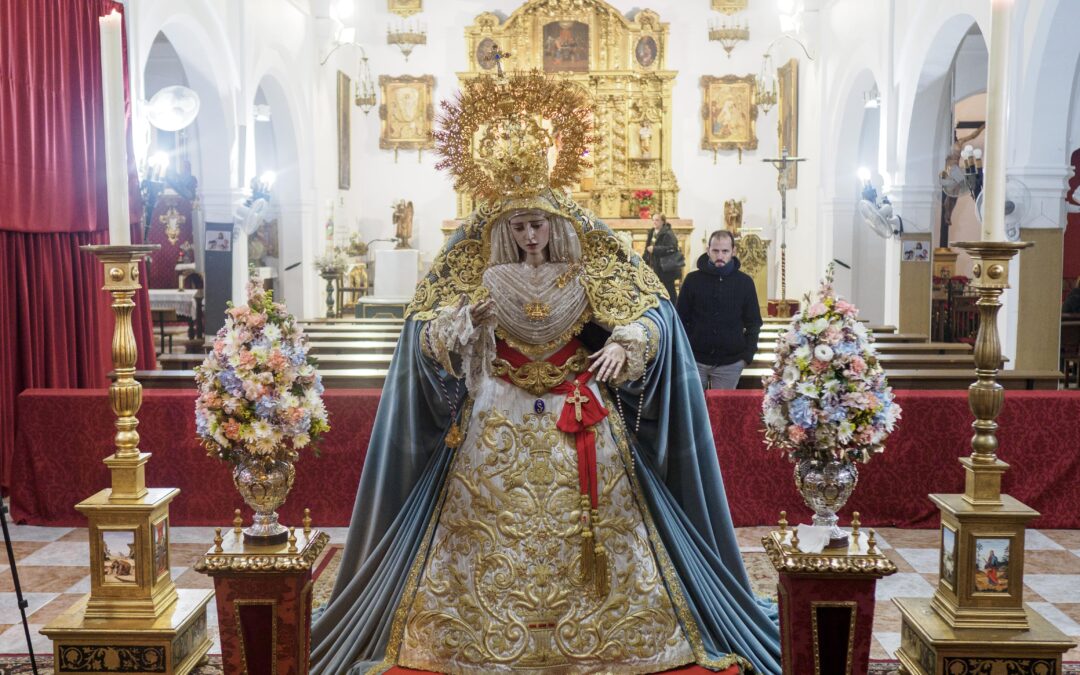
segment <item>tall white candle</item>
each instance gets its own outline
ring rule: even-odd
[[[983,221],[981,235],[982,241],[1005,241],[1005,214],[1007,94],[1008,90],[1008,60],[1011,16],[1013,0],[991,0],[989,63],[987,90],[986,133],[984,169]]]
[[[122,16],[114,9],[110,14],[99,18],[103,112],[105,139],[105,153],[110,241],[110,245],[130,245],[130,236],[126,129],[122,37]]]

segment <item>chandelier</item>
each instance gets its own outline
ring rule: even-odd
[[[756,88],[756,104],[766,115],[778,101],[778,86],[776,72],[772,65],[771,55],[766,52],[758,75],[755,80]]]
[[[418,22],[414,23],[405,22],[401,22],[394,28],[388,27],[387,32],[387,44],[397,46],[407,61],[413,49],[417,46],[427,44],[426,31],[424,25]]]
[[[747,41],[749,38],[749,30],[745,20],[741,25],[737,22],[725,18],[717,20],[711,20],[709,27],[709,41],[719,41],[730,59],[732,51],[740,41]]]
[[[366,55],[361,47],[361,57],[359,62],[357,78],[355,82],[354,104],[360,108],[364,114],[368,114],[376,103],[376,95],[373,80]]]
[[[325,65],[336,51],[343,46],[353,46],[359,50],[360,56],[355,84],[354,102],[366,115],[376,105],[376,97],[374,84],[366,53],[362,45],[354,41],[355,29],[349,28],[340,30],[327,55],[321,60],[320,65]]]

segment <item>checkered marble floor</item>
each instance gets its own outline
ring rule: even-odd
[[[28,615],[36,653],[51,654],[51,644],[38,630],[89,591],[89,552],[86,528],[50,528],[9,525],[23,594],[29,603]],[[1080,530],[1028,530],[1026,540],[1024,601],[1073,639],[1080,642]],[[882,527],[876,531],[879,545],[898,567],[899,572],[878,582],[871,659],[891,659],[900,642],[900,614],[890,599],[894,597],[931,597],[937,582],[938,530],[909,530]],[[179,588],[212,588],[212,580],[190,568],[213,541],[213,528],[171,528],[172,575]],[[0,568],[0,654],[27,653],[9,565]],[[768,527],[739,528],[736,534],[745,557],[764,556],[760,542]],[[334,544],[345,543],[345,528],[325,528]],[[217,635],[216,610],[211,602],[208,615],[211,633]],[[1066,654],[1066,661],[1080,661],[1080,647]],[[217,638],[211,653],[221,653]]]

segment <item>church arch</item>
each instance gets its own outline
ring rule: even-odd
[[[237,162],[234,152],[221,152],[235,147],[236,135],[234,92],[238,90],[239,82],[224,32],[213,11],[199,0],[191,3],[202,11],[183,13],[169,13],[162,6],[150,12],[161,12],[160,21],[155,13],[141,17],[140,24],[152,28],[139,72],[146,74],[151,65],[151,54],[154,39],[159,35],[167,41],[178,57],[187,80],[186,85],[198,93],[200,98],[200,112],[193,125],[192,134],[198,141],[198,161],[193,163],[193,171],[200,183],[206,220],[213,222],[226,222],[232,219],[232,198]],[[213,148],[215,152],[204,152],[204,148]]]

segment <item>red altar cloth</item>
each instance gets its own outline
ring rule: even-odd
[[[21,393],[17,409],[17,441],[13,465],[12,514],[17,522],[53,526],[83,526],[85,522],[73,505],[109,485],[109,475],[102,461],[112,450],[113,420],[105,390],[36,390]],[[904,391],[896,393],[904,414],[884,453],[861,467],[860,481],[841,519],[859,510],[864,526],[936,527],[939,515],[926,494],[963,492],[963,471],[955,459],[970,453],[971,420],[966,391]],[[999,421],[1000,457],[1012,465],[1003,480],[1003,490],[1043,514],[1031,524],[1043,528],[1080,528],[1080,418],[1080,392],[1008,391]],[[147,471],[148,485],[177,487],[182,490],[170,510],[173,525],[229,525],[233,508],[243,507],[227,466],[209,458],[194,436],[194,390],[146,390],[139,415],[142,450],[154,454]],[[706,399],[733,520],[737,526],[774,524],[783,509],[791,522],[808,522],[811,514],[794,489],[792,466],[778,452],[765,450],[760,415],[761,391],[710,391]],[[380,394],[379,390],[329,390],[324,394],[332,428],[322,444],[320,457],[304,456],[297,466],[296,483],[281,513],[284,523],[298,525],[306,506],[318,527],[347,526]]]

